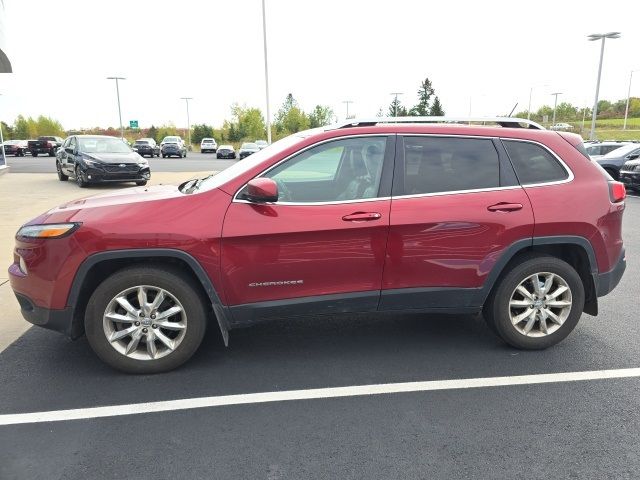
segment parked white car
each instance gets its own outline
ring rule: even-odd
[[[562,131],[568,131],[573,130],[573,126],[569,124],[565,123],[556,123],[550,127],[551,130]]]
[[[205,153],[209,152],[216,153],[218,147],[217,144],[216,140],[212,138],[203,138],[201,141],[200,147],[201,153]]]

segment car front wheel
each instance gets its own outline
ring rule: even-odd
[[[76,184],[81,188],[86,188],[88,185],[88,183],[84,178],[80,168],[76,166],[75,170],[75,174]]]
[[[126,268],[115,273],[98,286],[89,301],[85,317],[85,331],[90,344],[97,355],[109,365],[124,372],[140,374],[157,373],[174,369],[184,363],[195,353],[203,338],[206,326],[206,311],[195,281],[187,275],[175,268],[145,266]]]
[[[529,255],[507,272],[490,296],[485,307],[484,316],[491,329],[510,345],[522,349],[543,349],[559,343],[575,328],[581,316],[584,307],[585,297],[584,286],[579,275],[571,265],[557,258],[543,255]]]
[[[62,170],[61,166],[59,162],[56,162],[56,168],[58,177],[60,181],[66,181],[68,180],[68,176],[63,173]]]

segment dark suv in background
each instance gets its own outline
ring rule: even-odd
[[[67,138],[57,154],[56,163],[56,168],[59,180],[66,181],[70,177],[74,177],[78,186],[83,188],[95,183],[110,182],[134,182],[140,186],[146,185],[151,175],[148,161],[135,152],[119,138],[107,136],[89,135],[75,135]]]
[[[156,143],[154,139],[150,138],[143,138],[135,141],[132,147],[133,151],[137,152],[141,156],[145,156],[147,155],[151,158],[160,156],[160,147]]]
[[[626,267],[621,233],[626,191],[587,156],[579,135],[545,130],[528,120],[505,118],[470,120],[496,123],[502,127],[454,124],[450,118],[410,117],[406,119],[370,119],[293,134],[214,175],[173,186],[165,185],[104,194],[61,205],[26,223],[17,233],[13,264],[9,268],[10,281],[26,320],[76,338],[85,333],[95,353],[111,366],[128,372],[149,373],[173,369],[191,357],[200,344],[206,328],[219,328],[226,345],[230,330],[270,319],[322,314],[400,312],[483,314],[491,330],[509,344],[521,349],[542,349],[560,342],[575,328],[583,312],[598,315],[598,299],[616,287]]]

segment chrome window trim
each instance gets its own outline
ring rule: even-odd
[[[319,205],[323,205],[346,204],[390,200],[391,196],[383,197],[376,197],[363,199],[347,200],[340,200],[316,202],[269,202],[261,203],[251,202],[247,200],[237,198],[240,192],[247,186],[248,182],[237,190],[232,199],[232,203],[240,203],[256,205],[289,205],[296,206]],[[356,138],[367,137],[381,137],[386,139],[390,136],[398,134],[392,133],[376,133],[374,134],[364,134],[346,135],[334,137],[310,145],[284,158],[275,164],[264,170],[252,178],[260,178],[279,165],[308,150],[317,146],[334,141]]]
[[[535,144],[541,147],[551,154],[560,164],[568,174],[567,179],[530,184],[519,184],[523,188],[531,188],[569,183],[575,178],[572,170],[555,152],[545,145],[539,142],[532,140],[499,137],[500,141],[509,141],[529,143]],[[509,155],[505,145],[504,147],[508,157]],[[517,176],[517,170],[516,172],[516,178]],[[518,179],[519,183],[520,179]]]

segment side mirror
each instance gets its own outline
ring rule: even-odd
[[[626,158],[629,160],[634,160],[640,157],[640,154],[635,153],[637,154],[632,154],[627,156]]]
[[[75,153],[73,148],[71,147],[65,147],[65,151],[70,154],[74,154]]]
[[[258,203],[275,202],[278,200],[278,188],[276,182],[269,178],[256,178],[249,181],[247,185],[247,192],[244,197],[249,201]]]

